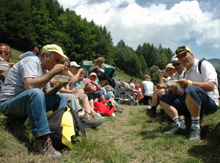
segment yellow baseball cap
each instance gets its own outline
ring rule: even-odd
[[[53,44],[50,44],[43,46],[42,51],[42,53],[49,52],[53,52],[57,53],[63,57],[63,58],[68,59],[70,59],[63,53],[63,49],[62,51],[61,47],[57,46],[59,45]]]
[[[184,53],[188,51],[188,52],[192,52],[191,51],[189,48],[189,46],[188,48],[185,44],[184,46],[178,47],[175,52],[176,53],[176,57],[177,56]]]

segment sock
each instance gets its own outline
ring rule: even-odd
[[[173,118],[174,123],[179,127],[183,129],[187,128],[186,127],[186,125],[185,124],[179,116],[177,116]]]
[[[156,107],[155,106],[151,106],[151,109],[154,111],[156,111]]]
[[[200,128],[200,117],[191,117],[192,121],[191,126],[191,128],[196,127]]]

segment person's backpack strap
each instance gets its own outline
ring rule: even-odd
[[[201,65],[204,60],[199,60],[198,64],[198,68],[201,75]]]
[[[73,118],[75,126],[76,129],[81,132],[82,136],[86,137],[86,132],[82,123],[82,122],[79,117],[76,111],[71,108],[71,111]]]
[[[219,83],[216,83],[216,85],[220,96],[220,73],[215,67],[215,69],[217,76],[217,82]],[[200,73],[201,74],[202,74],[201,69],[201,65],[204,60],[202,59],[203,60],[199,60],[198,65],[198,69]]]

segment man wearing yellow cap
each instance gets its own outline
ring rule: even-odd
[[[204,114],[210,114],[216,112],[218,108],[218,100],[219,96],[217,86],[218,82],[217,81],[217,75],[214,68],[211,63],[207,61],[203,61],[201,65],[201,74],[198,68],[199,60],[195,58],[193,54],[187,46],[182,46],[177,48],[176,52],[176,56],[181,64],[185,69],[183,79],[178,80],[177,82],[183,91],[177,88],[179,87],[172,86],[173,95],[168,95],[168,94],[161,96],[160,101],[161,106],[162,106],[167,114],[172,118],[176,125],[173,129],[164,133],[168,135],[182,134],[186,134],[186,126],[182,120],[179,116],[182,115],[191,117],[192,123],[191,121],[190,141],[199,141],[201,138],[200,133],[201,135],[200,122],[200,117]]]
[[[50,44],[43,47],[42,52],[38,57],[27,57],[23,59],[17,63],[11,68],[3,85],[0,94],[0,110],[4,115],[16,118],[23,118],[28,115],[31,126],[32,133],[35,138],[34,147],[36,151],[53,158],[58,158],[62,157],[62,154],[54,149],[51,143],[49,136],[50,130],[48,124],[46,113],[46,111],[59,109],[67,106],[66,100],[64,96],[55,93],[64,85],[60,84],[52,88],[51,89],[48,82],[55,76],[65,71],[65,65],[60,64],[63,59],[68,57],[65,55],[60,47],[54,44]]]

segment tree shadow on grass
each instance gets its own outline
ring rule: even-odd
[[[202,133],[201,135],[202,139],[207,141],[207,143],[203,144],[196,144],[188,150],[188,153],[193,156],[199,158],[197,159],[204,161],[202,162],[211,163],[216,163],[220,162],[220,123],[216,125],[215,128],[210,131],[210,130],[209,126],[203,126],[202,129]]]
[[[23,143],[24,143],[27,148],[29,152],[32,152],[32,142],[31,137],[32,137],[31,133],[31,129],[28,118],[26,117],[21,119],[17,119],[10,117],[5,117],[3,118],[5,129],[6,130],[12,134],[17,140]]]

